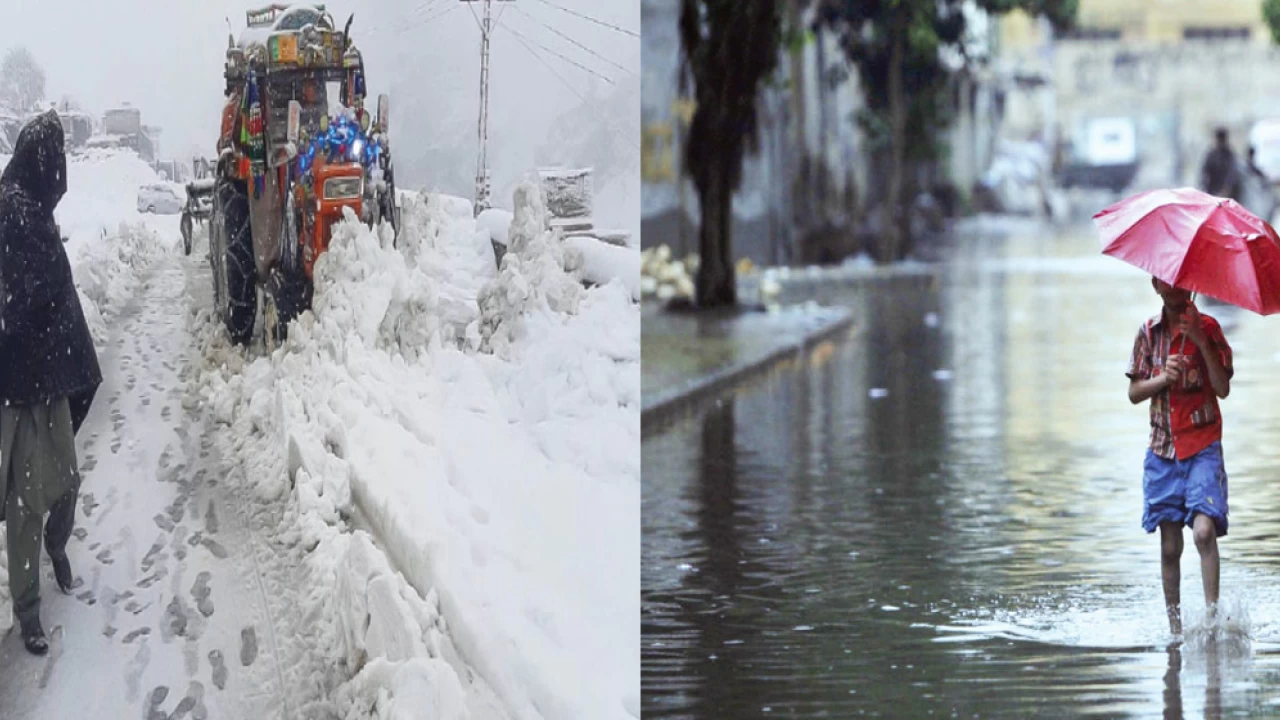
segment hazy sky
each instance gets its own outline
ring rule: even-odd
[[[509,203],[509,191],[516,178],[534,167],[534,156],[557,117],[582,105],[584,98],[604,102],[618,87],[632,89],[635,96],[623,98],[627,117],[616,118],[603,111],[593,118],[627,140],[635,175],[634,196],[636,216],[639,208],[639,136],[640,0],[495,0],[493,7],[498,20],[491,47],[489,154],[494,193]],[[414,161],[413,181],[469,197],[476,164],[476,122],[479,104],[479,30],[476,18],[482,7],[453,0],[372,0],[381,16],[371,27],[373,41],[364,49],[368,63],[390,69],[394,148],[410,144],[414,151],[430,150],[429,160]],[[380,78],[372,80],[372,87],[385,88]]]
[[[145,123],[162,127],[162,154],[184,157],[196,149],[212,154],[222,99],[222,66],[229,18],[237,36],[244,25],[244,10],[267,4],[216,0],[0,0],[0,50],[24,44],[45,69],[50,100],[70,94],[95,114],[126,101],[141,109]],[[512,175],[531,169],[534,149],[543,142],[555,117],[581,103],[581,97],[604,97],[613,85],[639,73],[640,41],[629,33],[640,32],[640,0],[518,0],[493,3],[502,20],[493,37],[490,138],[496,184],[509,183]],[[394,146],[432,144],[468,160],[467,174],[474,176],[479,68],[479,30],[468,5],[457,0],[347,0],[326,3],[339,25],[354,11],[353,37],[365,53],[370,95],[391,91]],[[633,145],[638,159],[638,95],[632,122],[624,129],[616,118],[609,123],[620,133],[636,133]],[[431,185],[436,180],[429,168],[416,168],[417,182]],[[457,158],[440,178],[456,177]],[[447,187],[454,193],[470,195],[470,188]],[[595,76],[576,65],[585,67],[610,81]]]

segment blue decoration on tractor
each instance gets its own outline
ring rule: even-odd
[[[360,125],[346,115],[339,115],[330,122],[327,129],[314,137],[303,151],[298,155],[297,162],[299,174],[306,176],[314,166],[316,154],[323,153],[328,162],[336,162],[343,158],[358,162],[367,169],[371,170],[381,157],[382,149],[381,144],[371,141]]]

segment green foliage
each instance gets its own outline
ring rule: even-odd
[[[1280,0],[1263,0],[1262,5],[1262,11],[1264,19],[1270,29],[1272,36],[1274,42],[1280,43]]]
[[[938,56],[942,48],[960,50],[967,31],[962,0],[817,0],[816,26],[830,30],[838,40],[845,55],[858,74],[868,106],[858,119],[873,149],[886,150],[890,141],[888,115],[890,101],[889,82],[893,38],[906,37],[903,61],[904,90],[908,108],[906,158],[916,160],[937,159],[943,149],[938,143],[954,115],[950,95],[952,74]],[[1018,9],[1047,17],[1057,28],[1067,28],[1074,22],[1079,0],[977,0],[977,7],[997,15]],[[1266,0],[1279,6],[1280,0]]]

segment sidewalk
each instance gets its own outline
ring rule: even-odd
[[[642,427],[723,391],[754,373],[789,355],[804,351],[816,343],[848,328],[853,320],[849,309],[797,304],[772,311],[738,311],[712,314],[674,313],[666,311],[658,303],[645,303],[642,312]]]

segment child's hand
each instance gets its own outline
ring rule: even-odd
[[[1203,329],[1200,313],[1193,302],[1187,302],[1186,309],[1180,319],[1179,326],[1180,330],[1187,335],[1188,339],[1199,348],[1203,349],[1207,339]]]
[[[1164,380],[1166,388],[1175,385],[1180,379],[1183,368],[1183,355],[1171,355],[1167,359],[1162,369],[1161,376]]]

